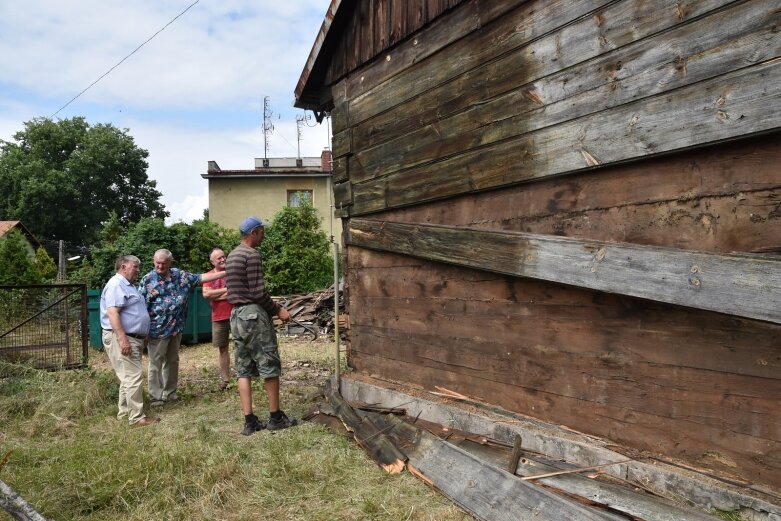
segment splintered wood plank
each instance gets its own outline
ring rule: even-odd
[[[441,399],[426,400],[410,386],[398,383],[390,386],[384,380],[374,380],[364,374],[353,373],[342,380],[341,387],[346,399],[388,406],[404,403],[410,417],[416,418],[412,423],[454,443],[468,442],[470,453],[476,447],[480,448],[481,460],[483,451],[499,452],[502,445],[508,449],[516,433],[523,436],[524,446],[535,460],[542,461],[558,467],[569,468],[563,462],[584,467],[625,459],[627,452],[637,455],[635,461],[611,467],[605,467],[604,474],[622,480],[658,496],[670,499],[679,504],[685,497],[686,504],[705,510],[715,509],[730,511],[744,508],[781,514],[779,504],[771,499],[775,494],[770,487],[744,484],[744,480],[722,481],[723,477],[700,466],[696,468],[649,456],[648,462],[629,446],[616,446],[607,440],[582,435],[571,430],[530,418],[499,412],[493,407],[485,407],[482,412],[470,406],[461,407],[451,402],[443,403]]]
[[[539,479],[540,483],[569,494],[582,497],[620,512],[642,519],[658,521],[711,521],[719,519],[700,511],[680,506],[666,499],[630,489],[630,484],[622,485],[591,478],[581,474],[568,474]],[[454,444],[481,459],[495,466],[499,466],[507,459],[507,454],[494,450],[485,450],[483,446],[468,439]],[[516,473],[520,476],[532,476],[561,471],[561,469],[535,460],[530,457],[522,459]]]
[[[518,479],[508,472],[484,463],[466,451],[439,439],[426,431],[412,427],[392,416],[385,416],[377,421],[384,421],[394,428],[388,432],[407,431],[397,442],[409,459],[408,467],[410,471],[440,491],[460,506],[479,519],[491,520],[536,521],[574,519],[581,521],[614,520],[614,516],[591,509],[542,488]]]
[[[724,313],[731,315],[781,323],[781,308],[777,305],[781,300],[781,261],[747,256],[715,254],[597,241],[434,225],[393,223],[352,218],[349,229],[348,244],[409,255],[441,262],[522,277],[527,277]]]
[[[371,421],[364,421],[337,392],[329,388],[327,392],[327,397],[337,415],[343,422],[346,428],[353,433],[357,443],[366,450],[377,463],[389,474],[397,474],[404,470],[406,458]]]

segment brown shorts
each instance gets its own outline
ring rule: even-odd
[[[230,319],[212,322],[212,342],[215,347],[227,347],[229,343],[230,323]]]

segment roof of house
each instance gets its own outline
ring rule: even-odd
[[[0,221],[0,237],[3,237],[13,229],[17,229],[26,236],[27,240],[36,248],[41,247],[41,244],[35,236],[24,226],[22,222],[18,220],[12,221]]]
[[[241,177],[264,178],[295,177],[327,177],[331,175],[330,158],[330,151],[325,150],[321,157],[286,158],[255,158],[255,169],[222,170],[216,161],[209,161],[207,173],[200,176],[205,179],[234,178]]]

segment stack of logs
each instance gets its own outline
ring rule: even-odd
[[[312,327],[319,333],[327,334],[334,332],[334,285],[328,288],[310,293],[280,297],[273,297],[274,301],[283,306],[290,312],[292,318],[289,327],[300,326],[305,328]],[[344,308],[343,292],[340,288],[339,301],[339,308],[338,312],[340,333],[344,333],[349,327],[349,320]],[[275,325],[282,325],[281,321],[275,319]]]

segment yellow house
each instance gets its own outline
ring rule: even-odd
[[[269,223],[284,206],[296,206],[309,199],[322,218],[321,227],[328,237],[333,236],[341,243],[342,230],[341,219],[334,217],[332,182],[331,152],[326,148],[320,157],[255,159],[255,168],[251,170],[222,170],[216,161],[209,161],[207,173],[200,176],[208,180],[209,220],[228,228],[237,229],[242,220],[249,216],[256,216]]]

